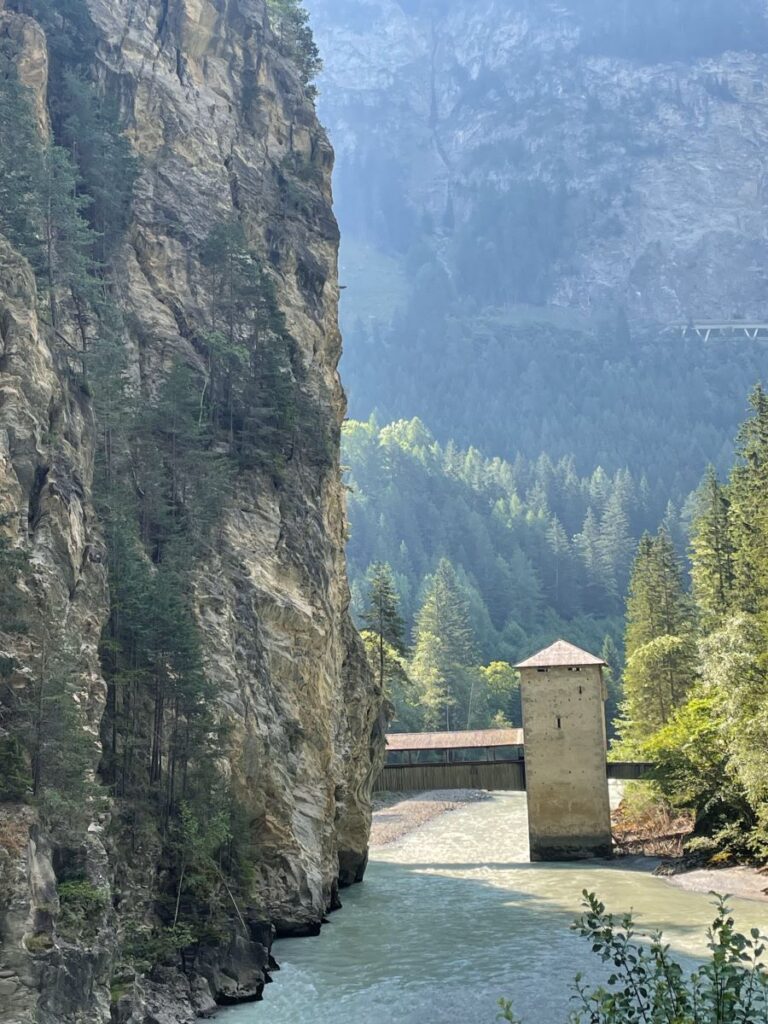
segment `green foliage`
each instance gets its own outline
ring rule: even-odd
[[[94,233],[95,258],[104,264],[128,225],[134,183],[138,173],[138,163],[125,136],[118,130],[118,110],[116,104],[100,95],[83,74],[67,68],[62,75],[63,88],[58,99],[61,111],[60,145],[71,154],[77,170],[77,191],[88,197],[87,218]]]
[[[194,932],[189,925],[182,924],[171,928],[161,928],[144,925],[132,927],[128,929],[121,946],[123,956],[134,969],[142,973],[148,973],[155,967],[162,964],[178,964],[181,951],[194,944]]]
[[[694,619],[690,602],[684,590],[681,564],[666,530],[662,528],[655,537],[645,535],[640,542],[633,570],[627,606],[626,667],[624,672],[625,714],[627,721],[622,728],[623,735],[630,743],[649,736],[669,722],[674,712],[684,701],[696,676],[696,657]]]
[[[623,471],[611,477],[600,469],[581,479],[568,458],[555,465],[544,455],[534,463],[484,458],[474,449],[462,453],[453,445],[441,446],[419,420],[399,422],[380,429],[373,419],[367,423],[348,422],[343,431],[343,457],[349,468],[351,537],[348,551],[354,611],[360,624],[376,632],[376,623],[370,619],[369,575],[377,564],[387,565],[388,584],[407,629],[412,632],[430,579],[443,556],[454,566],[478,651],[472,665],[517,661],[539,643],[543,646],[562,634],[596,651],[609,635],[614,646],[615,678],[612,707],[618,706],[620,621],[617,617],[630,564],[626,528],[637,533],[646,520],[644,484]],[[476,679],[473,700],[477,726],[515,711],[500,705],[481,679]],[[431,658],[423,644],[419,656],[421,678],[434,678],[427,688],[441,687]],[[398,709],[398,717],[413,721],[412,710]],[[464,683],[472,690],[473,680],[467,676]]]
[[[326,462],[331,446],[319,424],[317,407],[300,386],[303,373],[298,347],[288,331],[278,305],[273,278],[246,241],[242,226],[235,219],[215,225],[202,247],[201,259],[207,273],[210,293],[209,329],[199,341],[207,357],[207,375],[199,398],[199,420],[228,441],[230,452],[241,468],[267,466],[278,477],[300,441],[305,453]]]
[[[225,811],[197,815],[189,803],[183,802],[170,834],[169,848],[178,867],[178,878],[173,916],[171,928],[177,928],[182,909],[182,900],[191,901],[191,909],[186,907],[188,914],[194,915],[200,906],[205,906],[208,917],[220,910],[226,885],[219,863],[219,854],[231,838],[230,821]]]
[[[34,113],[27,90],[19,83],[14,66],[9,66],[9,55],[0,48],[0,181],[0,232],[35,266],[39,267],[42,261],[41,214],[42,143],[36,129]]]
[[[616,919],[594,895],[584,890],[584,912],[574,927],[591,945],[592,951],[611,972],[606,984],[590,989],[578,975],[574,984],[576,1008],[569,1017],[571,1024],[733,1024],[737,1021],[754,1024],[768,1015],[768,963],[766,959],[766,938],[754,928],[747,937],[737,931],[725,897],[716,896],[716,916],[708,932],[709,958],[688,974],[672,954],[661,933],[645,934],[638,932],[631,913]],[[521,1024],[508,1001],[502,1000],[500,1020]]]
[[[737,451],[738,462],[732,474],[728,494],[730,503],[729,518],[734,549],[733,561],[737,607],[760,617],[768,630],[768,521],[765,514],[765,497],[768,492],[768,396],[759,384],[750,397],[752,413],[739,432]]]
[[[470,620],[468,600],[462,590],[455,570],[447,559],[442,559],[438,564],[435,574],[427,583],[424,600],[416,619],[412,673],[418,687],[426,725],[431,728],[448,730],[471,727],[473,713],[478,655]]]
[[[60,903],[60,913],[56,921],[58,933],[71,940],[92,941],[98,933],[100,920],[109,903],[109,890],[97,887],[85,879],[63,881],[57,886]]]
[[[314,95],[314,89],[311,84],[322,69],[322,61],[309,24],[309,15],[299,0],[267,0],[270,20],[283,52],[292,60],[298,72],[303,85]]]
[[[479,307],[474,294],[463,292],[444,301],[433,299],[428,309],[423,291],[414,285],[409,307],[394,316],[392,326],[371,326],[362,307],[358,321],[347,305],[343,373],[350,396],[350,416],[364,422],[374,411],[381,424],[418,415],[443,446],[451,440],[462,449],[476,448],[515,464],[517,457],[534,462],[544,451],[555,465],[568,458],[579,478],[599,465],[611,476],[629,467],[636,489],[645,476],[641,529],[655,530],[671,497],[678,509],[699,483],[709,461],[723,474],[732,462],[734,434],[743,415],[743,396],[765,370],[762,349],[748,346],[703,346],[697,337],[684,339],[646,327],[624,337],[618,323],[559,322],[551,308],[524,306]],[[357,196],[362,168],[350,169],[345,195]],[[505,263],[498,263],[493,279],[507,279]],[[636,515],[630,514],[630,535],[638,537]],[[429,261],[445,259],[442,246]],[[380,206],[378,193],[369,199],[375,210]],[[373,290],[373,283],[366,280],[360,293]],[[356,302],[351,287],[343,302]],[[454,271],[450,281],[463,283],[463,277]],[[344,203],[344,188],[337,185],[340,200]]]
[[[33,17],[45,31],[53,68],[49,84],[54,107],[61,77],[67,68],[78,68],[88,63],[88,55],[94,52],[96,44],[96,32],[85,0],[14,0],[7,6]]]
[[[522,714],[519,673],[506,662],[496,661],[480,669],[484,686],[481,692],[485,702],[484,717],[496,727],[520,727],[522,723]]]
[[[0,735],[0,801],[22,801],[28,796],[32,787],[32,778],[26,753],[18,737],[13,735]]]
[[[386,698],[394,708],[394,716],[390,727],[398,731],[418,731],[422,724],[422,709],[419,704],[419,695],[418,690],[410,674],[410,665],[403,655],[377,633],[369,630],[363,630],[361,634],[372,671],[377,674],[380,685]]]
[[[732,601],[734,585],[734,543],[731,534],[730,501],[711,466],[698,495],[698,508],[692,531],[692,574],[694,595],[700,612],[709,622],[715,622],[728,611]]]
[[[63,73],[58,94],[62,145],[43,137],[29,93],[18,81],[13,54],[4,50],[0,50],[0,65],[5,65],[0,80],[0,229],[30,262],[37,276],[39,289],[47,304],[47,313],[56,341],[69,350],[79,351],[60,331],[64,310],[76,324],[80,351],[86,353],[94,326],[93,312],[104,302],[103,261],[125,226],[136,167],[127,144],[118,131],[114,113],[107,114],[93,89],[74,73]]]
[[[49,952],[54,946],[54,942],[50,935],[46,933],[41,933],[34,935],[28,935],[24,937],[24,945],[28,952],[35,954],[43,954]]]
[[[399,599],[391,567],[385,563],[374,563],[370,568],[368,574],[369,589],[367,606],[360,619],[365,627],[379,636],[402,655],[406,653],[405,625],[399,611]]]
[[[710,470],[699,493],[692,537],[692,572],[696,617],[680,587],[679,571],[668,540],[644,538],[638,554],[628,610],[625,724],[621,730],[633,749],[656,763],[655,786],[674,804],[695,812],[696,825],[690,851],[715,860],[753,858],[762,862],[768,858],[768,665],[765,651],[768,644],[768,528],[764,512],[768,481],[768,400],[759,386],[751,397],[752,414],[739,433],[739,459],[725,487]]]
[[[399,599],[391,569],[386,563],[377,563],[371,566],[368,574],[369,588],[367,605],[361,617],[362,625],[367,628],[369,639],[366,645],[372,655],[371,662],[377,672],[380,689],[384,692],[388,676],[401,680],[400,661],[406,652],[405,626],[399,611]]]

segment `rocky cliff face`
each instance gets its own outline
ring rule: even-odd
[[[370,816],[370,784],[380,752],[380,702],[349,616],[344,554],[345,508],[338,463],[338,436],[345,405],[336,367],[340,353],[336,265],[338,234],[331,208],[331,149],[292,63],[277,50],[263,2],[88,0],[96,44],[88,72],[119,109],[119,120],[140,162],[130,221],[113,263],[127,376],[149,401],[174,360],[205,372],[197,342],[212,295],[198,255],[213,222],[235,217],[275,281],[277,301],[298,351],[289,387],[316,411],[317,430],[328,440],[318,456],[318,438],[298,432],[280,476],[251,467],[240,473],[221,510],[217,544],[192,571],[192,602],[220,721],[228,727],[218,758],[250,821],[254,864],[246,912],[233,915],[232,938],[200,951],[186,976],[159,971],[148,981],[132,976],[114,988],[115,936],[121,937],[121,899],[149,918],[157,848],[128,854],[109,827],[115,808],[102,808],[74,852],[91,883],[114,894],[100,910],[91,941],[67,942],[57,932],[56,868],[62,859],[39,826],[34,808],[3,804],[0,831],[0,1021],[108,1021],[111,1001],[120,1021],[159,1020],[173,1003],[175,1014],[260,995],[266,976],[273,931],[311,932],[338,903],[338,887],[363,878]],[[98,656],[99,636],[109,613],[105,544],[91,494],[97,433],[89,392],[77,386],[48,323],[39,319],[34,277],[27,262],[0,239],[0,511],[12,513],[4,528],[8,540],[31,558],[22,597],[30,627],[23,633],[0,633],[0,652],[14,665],[9,685],[20,693],[41,669],[40,634],[50,624],[73,642],[81,721],[96,769],[105,692]],[[6,9],[0,23],[21,81],[34,90],[40,132],[46,132],[46,36],[32,18]],[[57,332],[67,340],[72,326],[66,323]]]
[[[666,323],[690,317],[765,316],[765,186],[768,122],[765,9],[757,1],[632,5],[585,0],[544,3],[455,0],[442,4],[393,0],[310,0],[309,5],[326,68],[321,84],[321,109],[337,151],[341,222],[350,242],[343,257],[350,286],[348,317],[386,317],[407,300],[408,284],[401,272],[424,265],[424,249],[431,249],[459,296],[485,304],[546,303],[593,315],[622,305],[631,320]],[[384,280],[384,304],[371,305],[366,265]]]

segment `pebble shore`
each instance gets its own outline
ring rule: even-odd
[[[458,809],[463,805],[490,799],[490,794],[484,791],[474,790],[436,790],[419,793],[412,796],[397,793],[377,794],[374,798],[374,810],[371,843],[371,847],[381,847],[396,842],[438,816]]]

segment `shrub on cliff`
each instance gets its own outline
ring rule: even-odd
[[[636,931],[632,915],[628,914],[619,919],[608,913],[596,896],[584,891],[584,913],[573,927],[592,944],[592,950],[612,971],[606,984],[590,989],[579,974],[576,979],[574,1000],[577,1005],[569,1017],[571,1024],[735,1024],[757,1024],[768,1019],[768,962],[765,955],[767,939],[754,928],[747,937],[737,932],[724,896],[716,896],[716,917],[708,932],[709,958],[688,975],[674,958],[660,933],[645,935]],[[508,1001],[502,999],[499,1020],[521,1024]]]

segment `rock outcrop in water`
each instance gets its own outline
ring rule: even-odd
[[[338,903],[338,887],[363,878],[370,821],[370,786],[381,748],[380,700],[349,616],[344,554],[345,510],[338,461],[338,436],[345,405],[336,367],[340,352],[336,266],[338,234],[331,207],[332,152],[304,84],[271,32],[264,2],[88,0],[88,77],[118,110],[119,123],[139,161],[130,220],[110,263],[113,297],[121,314],[120,344],[126,366],[114,368],[151,404],[171,366],[180,363],[206,376],[199,342],[213,296],[199,254],[213,223],[235,219],[274,282],[276,300],[295,348],[287,381],[295,406],[312,409],[314,430],[297,428],[279,472],[253,464],[239,471],[219,510],[216,541],[190,571],[191,605],[222,732],[216,765],[236,794],[253,843],[249,891],[230,917],[230,933],[184,953],[185,972],[162,963],[149,973],[125,968],[124,920],[154,921],[159,886],[167,873],[151,805],[145,808],[141,835],[120,825],[121,803],[98,798],[79,841],[62,850],[46,833],[34,807],[21,802],[0,803],[0,1022],[94,1022],[140,1022],[191,1019],[195,1012],[259,995],[268,975],[272,934],[312,932]],[[0,237],[0,508],[7,545],[29,557],[19,592],[26,629],[0,631],[3,697],[0,701],[0,743],[13,741],[12,708],[47,670],[41,636],[67,638],[83,745],[92,773],[98,770],[107,691],[98,644],[110,612],[106,535],[92,493],[99,428],[91,392],[73,371],[78,325],[67,308],[55,332],[42,312],[32,268],[7,240]],[[34,96],[39,132],[47,133],[47,37],[37,22],[8,3],[0,15],[3,59]],[[77,940],[60,935],[57,875],[72,876],[72,867],[101,900]]]

